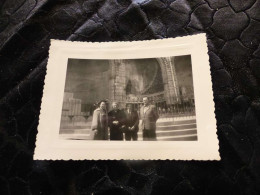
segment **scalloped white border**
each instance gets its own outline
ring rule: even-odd
[[[118,160],[122,159],[129,160],[155,160],[159,159],[164,160],[168,159],[173,160],[220,160],[218,141],[216,131],[216,121],[214,111],[214,105],[209,60],[205,34],[199,34],[190,36],[174,38],[145,41],[121,42],[105,42],[101,43],[85,42],[75,42],[55,40],[51,40],[47,70],[41,108],[36,145],[34,156],[34,160],[82,160],[86,159],[91,160]],[[101,141],[63,140],[59,139],[59,130],[67,65],[68,58],[92,59],[125,59],[165,57],[183,55],[191,54],[192,62],[193,79],[194,89],[197,125],[198,141],[148,141],[131,142]]]

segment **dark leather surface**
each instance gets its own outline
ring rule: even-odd
[[[66,0],[1,0],[0,5],[0,126],[0,194],[89,194],[93,192],[99,194],[105,193],[136,194],[242,194],[254,195],[259,194],[260,166],[260,63],[260,10],[260,0],[161,0],[143,0],[127,1],[111,0],[107,1],[101,0],[78,1]],[[142,40],[181,36],[198,33],[207,32],[215,104],[221,160],[220,162],[178,161],[60,161],[33,161],[32,157],[34,152],[43,86],[50,39],[55,39],[85,41],[117,41]]]

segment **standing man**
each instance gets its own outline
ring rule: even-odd
[[[136,141],[138,138],[138,133],[137,135],[138,129],[139,119],[138,114],[133,108],[131,104],[128,104],[125,111],[125,140],[128,141],[132,141],[130,140]]]
[[[124,112],[120,110],[119,110],[117,102],[113,102],[112,105],[112,109],[108,114],[108,118],[110,130],[110,140],[123,140],[123,133],[124,123],[123,125],[124,119]]]
[[[140,109],[140,120],[139,129],[143,131],[143,140],[146,141],[155,141],[156,139],[156,122],[159,117],[155,106],[154,105],[150,105],[148,98],[149,97],[144,97],[143,100],[143,104],[144,104]]]

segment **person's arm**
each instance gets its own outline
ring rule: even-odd
[[[139,116],[138,114],[139,118],[139,122],[138,127],[139,130],[143,130],[144,129],[144,125],[143,118],[144,117],[143,114],[143,107],[141,107],[139,111]]]
[[[137,128],[139,124],[139,117],[137,112],[136,111],[134,112],[135,116],[134,121],[135,119],[134,127]]]
[[[153,110],[153,112],[155,120],[155,123],[157,121],[159,117],[156,107],[154,105]]]
[[[119,116],[119,121],[118,119],[119,123],[119,126],[125,126],[126,118],[126,116],[124,110],[120,110],[119,113],[120,111]]]
[[[112,122],[112,116],[110,115],[112,115],[111,111],[109,112],[108,113],[108,127],[110,127],[111,129],[112,124],[113,120]]]
[[[93,114],[92,125],[91,126],[91,130],[97,130],[98,122],[98,112],[96,109]]]
[[[143,110],[142,106],[139,110],[138,117],[141,121],[142,119],[143,115],[142,117],[143,113],[142,115],[143,111],[142,108]]]

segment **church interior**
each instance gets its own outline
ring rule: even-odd
[[[109,110],[111,109],[111,105],[114,101],[118,102],[121,109],[125,108],[127,103],[132,105],[138,112],[142,102],[143,97],[148,97],[151,103],[155,105],[160,116],[160,120],[167,119],[172,119],[180,117],[191,117],[195,118],[195,108],[193,84],[191,57],[189,54],[184,56],[167,57],[159,58],[137,59],[97,60],[87,59],[69,59],[68,63],[63,102],[60,131],[66,131],[72,127],[79,127],[89,124],[91,120],[93,112],[97,107],[99,100],[106,100]]]

